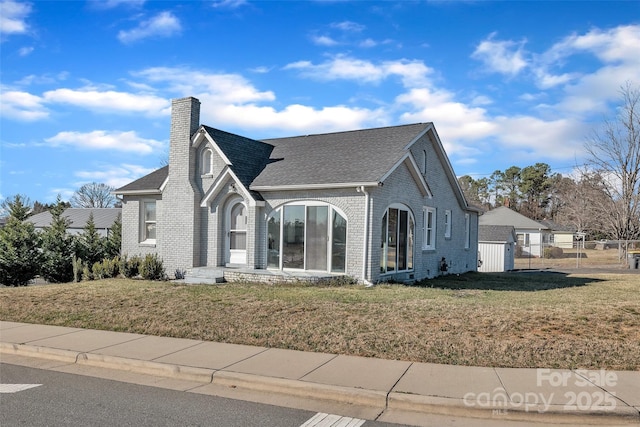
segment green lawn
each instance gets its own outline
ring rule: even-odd
[[[439,363],[504,367],[538,367],[640,370],[640,275],[619,274],[586,276],[551,273],[506,273],[451,276],[427,281],[425,286],[380,285],[372,288],[359,286],[277,285],[252,284],[192,285],[119,279],[69,284],[0,289],[0,319],[4,320],[111,330],[301,350]]]

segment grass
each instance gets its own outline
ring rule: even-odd
[[[556,273],[527,273],[477,274],[449,276],[429,281],[423,286],[381,285],[371,288],[353,285],[340,287],[298,284],[280,285],[251,284],[193,285],[118,279],[68,284],[0,289],[0,316],[1,320],[99,329],[302,350],[425,362],[503,367],[534,367],[639,370],[640,361],[640,276],[627,274],[568,275]]]

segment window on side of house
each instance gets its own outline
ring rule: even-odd
[[[426,150],[423,150],[422,155],[422,172],[426,177],[427,167],[427,154]]]
[[[213,154],[211,149],[209,148],[205,148],[202,153],[201,160],[201,174],[204,175],[208,175],[212,174],[212,166]]]
[[[424,233],[423,240],[423,250],[436,250],[436,209],[431,207],[423,207],[423,229]]]
[[[445,216],[444,221],[445,219],[445,224],[444,237],[448,239],[452,238],[451,237],[452,221],[452,214],[451,210],[446,210],[445,212]]]
[[[414,239],[415,222],[412,213],[405,207],[401,205],[392,205],[387,210],[383,216],[381,226],[381,244],[380,267],[381,274],[413,270],[414,254]]]
[[[465,250],[470,248],[470,216],[469,214],[465,214],[465,241],[464,246]]]
[[[142,243],[155,244],[156,240],[156,201],[143,201],[142,212],[142,228],[141,239]]]

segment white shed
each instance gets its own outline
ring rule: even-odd
[[[479,225],[479,241],[478,248],[481,264],[478,269],[479,272],[502,272],[514,269],[515,247],[517,240],[514,226],[486,225]]]

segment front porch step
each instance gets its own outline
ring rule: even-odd
[[[197,267],[191,269],[187,272],[185,276],[184,283],[197,284],[212,284],[221,283],[225,282],[223,269],[208,267]]]

